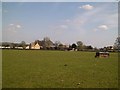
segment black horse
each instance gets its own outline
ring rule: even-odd
[[[96,52],[95,58],[99,57],[100,55],[100,53],[98,52]]]

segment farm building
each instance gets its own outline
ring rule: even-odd
[[[30,44],[29,48],[32,49],[41,49],[42,48],[42,44],[41,46],[39,42],[33,42],[31,43]]]
[[[26,49],[29,49],[30,48],[29,44],[27,47],[26,45]]]

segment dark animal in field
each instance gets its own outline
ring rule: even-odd
[[[99,57],[100,55],[100,53],[98,52],[96,52],[95,58]]]

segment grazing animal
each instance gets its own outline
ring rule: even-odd
[[[100,55],[100,53],[98,52],[96,52],[95,58],[99,57]]]

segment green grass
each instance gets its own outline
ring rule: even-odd
[[[116,53],[110,53],[110,57],[108,58],[94,58],[95,52],[80,52],[60,51],[51,51],[31,50],[4,50],[2,51],[3,55],[2,68],[3,70],[2,75],[3,79],[2,86],[4,88],[117,88],[118,86],[118,54]],[[67,64],[67,66],[63,65]]]

